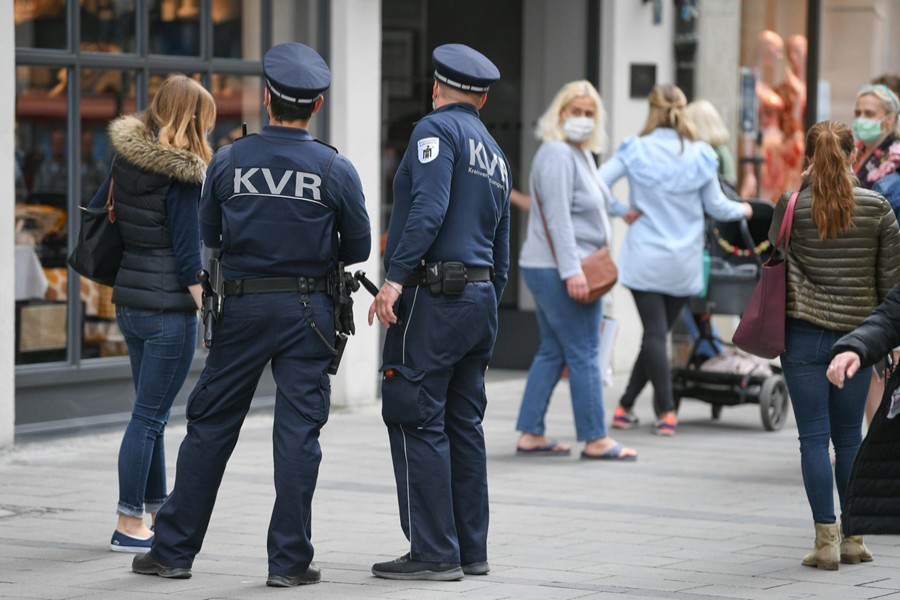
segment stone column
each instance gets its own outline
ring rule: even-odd
[[[695,97],[708,100],[718,109],[731,136],[729,146],[733,154],[737,157],[736,148],[739,113],[741,6],[740,0],[702,0],[698,7],[700,15],[697,25],[698,43],[696,59],[695,84]]]
[[[366,263],[352,266],[353,270],[364,269],[377,286],[381,284],[380,249],[380,186],[381,142],[380,138],[381,106],[381,0],[335,0],[331,5],[331,45],[329,62],[333,75],[332,87],[325,95],[329,108],[329,142],[351,161],[359,172],[365,194],[373,235],[373,245],[370,259]],[[373,297],[362,288],[355,296],[356,335],[349,340],[339,373],[332,381],[332,405],[346,407],[373,403],[377,399],[380,361],[380,323],[369,327],[365,319]]]

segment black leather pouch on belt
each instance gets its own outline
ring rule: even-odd
[[[425,274],[425,283],[431,293],[436,295],[441,293],[442,283],[443,263],[439,262],[434,262],[432,263],[427,263],[424,268]]]
[[[446,295],[459,295],[463,294],[467,282],[465,265],[460,262],[444,262],[442,265],[442,292]]]

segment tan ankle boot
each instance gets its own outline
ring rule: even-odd
[[[846,564],[857,564],[861,562],[868,562],[873,560],[873,555],[869,549],[865,546],[862,536],[847,536],[842,539],[840,546],[840,561]]]
[[[813,551],[806,555],[801,563],[805,566],[809,566],[827,570],[838,570],[840,540],[838,524],[825,524],[815,523],[816,538]]]

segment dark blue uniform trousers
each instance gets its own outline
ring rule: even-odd
[[[226,464],[233,450],[264,367],[270,360],[277,388],[273,432],[275,500],[268,532],[269,573],[290,576],[305,573],[313,557],[311,538],[311,504],[321,458],[318,436],[328,417],[330,405],[330,382],[326,371],[332,356],[304,318],[297,293],[271,293],[226,298],[223,318],[216,326],[213,346],[208,355],[206,366],[189,398],[187,434],[179,450],[174,489],[157,514],[153,552],[158,561],[169,566],[190,567],[203,542]],[[329,295],[318,293],[309,295],[312,314],[320,331],[334,332],[333,304]]]
[[[383,416],[388,429],[397,488],[402,530],[410,542],[411,559],[424,561],[472,563],[487,560],[487,537],[489,514],[485,444],[482,424],[487,402],[484,387],[484,374],[492,352],[497,330],[497,301],[493,285],[486,283],[468,283],[463,294],[456,296],[432,295],[426,287],[405,288],[395,309],[399,322],[388,329],[383,354]]]

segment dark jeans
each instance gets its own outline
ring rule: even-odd
[[[842,504],[855,457],[861,441],[861,429],[870,378],[870,369],[862,369],[840,389],[830,384],[826,377],[826,371],[829,364],[831,347],[844,333],[828,330],[802,320],[788,319],[786,325],[786,350],[781,356],[781,362],[790,394],[799,436],[801,456],[801,467],[806,494],[816,523],[836,523],[833,493],[835,481]],[[829,453],[829,441],[833,442],[835,450],[835,469],[833,474]]]
[[[127,342],[135,389],[135,399],[131,419],[126,429],[120,448],[118,461],[119,491],[118,514],[141,518],[145,507],[148,512],[155,513],[166,498],[166,475],[164,449],[164,431],[173,401],[184,383],[192,361],[197,341],[197,318],[194,312],[149,310],[117,306],[117,322]]]
[[[682,308],[687,303],[688,297],[677,297],[659,293],[631,290],[643,327],[643,333],[641,349],[633,368],[629,383],[620,402],[621,407],[631,410],[638,396],[648,381],[653,384],[655,410],[659,414],[675,410],[672,388],[670,368],[667,352],[666,338],[676,321]]]

